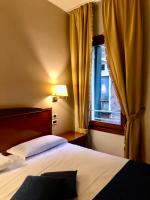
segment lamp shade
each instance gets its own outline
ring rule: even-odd
[[[53,95],[57,96],[61,96],[59,97],[64,96],[64,97],[68,96],[68,93],[66,85],[54,85],[53,94]]]

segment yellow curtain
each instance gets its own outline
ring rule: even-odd
[[[125,157],[136,160],[139,159],[140,148],[141,126],[141,115],[143,111],[142,106],[142,56],[142,47],[143,43],[142,38],[143,38],[142,31],[142,23],[141,4],[140,0],[102,0],[102,11],[104,28],[105,42],[108,57],[108,61],[110,66],[110,72],[112,76],[124,114],[126,115],[127,121],[125,133]]]
[[[84,132],[88,127],[89,113],[89,103],[90,73],[92,49],[92,28],[93,24],[92,3],[89,3],[77,9],[76,9],[69,13],[70,17],[70,43],[71,59],[72,73],[73,87],[74,97],[75,119],[75,130],[80,132]]]

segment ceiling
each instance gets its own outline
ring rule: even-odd
[[[68,12],[84,4],[92,1],[93,2],[100,1],[98,0],[47,0],[52,3],[66,12]]]

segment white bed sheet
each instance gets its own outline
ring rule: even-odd
[[[61,171],[74,170],[78,170],[77,175],[77,189],[78,195],[77,200],[92,200],[96,195],[114,176],[126,163],[128,160],[126,159],[102,153],[75,145],[69,144],[70,143],[65,143],[45,152],[30,158],[20,167],[15,169],[10,170],[6,172],[0,173],[0,200],[9,200],[12,196],[17,190],[24,180],[26,176],[31,175],[39,175],[42,173],[52,171]]]

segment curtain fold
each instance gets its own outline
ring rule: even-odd
[[[140,0],[102,0],[102,12],[104,29],[105,41],[106,48],[108,57],[108,62],[110,67],[110,71],[120,102],[123,111],[126,116],[127,120],[126,128],[125,133],[125,157],[136,160],[139,159],[140,149],[141,125],[141,116],[143,112],[142,103],[142,62],[143,42],[141,4]]]
[[[75,130],[81,132],[83,132],[88,129],[89,113],[89,102],[90,80],[90,72],[92,56],[92,34],[93,20],[92,7],[92,3],[89,3],[84,5],[77,9],[76,9],[69,13],[70,17],[70,46],[71,58],[72,76],[73,86],[74,98],[75,120]]]

